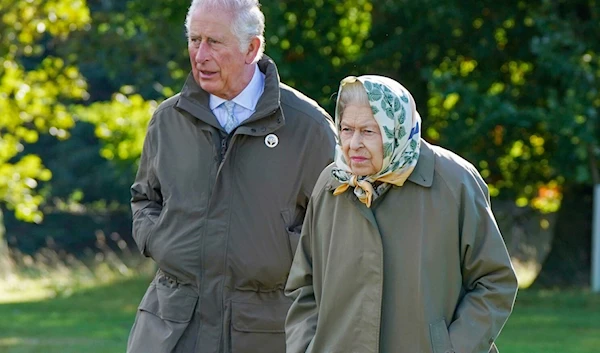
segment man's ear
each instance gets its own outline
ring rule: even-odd
[[[251,64],[255,59],[259,51],[261,44],[260,40],[258,37],[254,37],[251,41],[247,49],[245,62],[247,63],[245,64]]]

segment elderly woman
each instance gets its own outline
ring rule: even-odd
[[[335,162],[323,171],[311,196],[299,243],[286,287],[286,294],[294,300],[286,319],[287,353],[372,353],[478,353],[497,352],[495,341],[512,310],[517,289],[517,281],[504,243],[491,210],[487,186],[476,169],[456,154],[429,144],[420,138],[421,121],[411,94],[395,80],[379,76],[347,77],[341,82],[336,109],[336,122],[340,139]]]

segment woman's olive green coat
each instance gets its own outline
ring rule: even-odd
[[[350,190],[339,196],[333,196],[332,191],[340,184],[331,177],[331,166],[323,171],[312,195],[285,293],[295,299],[286,319],[287,353],[294,353],[477,353],[498,352],[494,343],[511,312],[517,289],[517,281],[504,243],[491,210],[487,186],[473,166],[449,151],[422,142],[420,161],[404,186],[391,188],[368,209]]]

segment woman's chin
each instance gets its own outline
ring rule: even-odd
[[[371,175],[375,173],[371,168],[364,166],[366,167],[353,167],[355,166],[351,167],[351,170],[354,175],[360,176],[364,176]]]

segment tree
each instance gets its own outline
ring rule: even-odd
[[[68,60],[54,55],[56,47],[65,41],[71,31],[83,29],[89,22],[89,12],[84,1],[49,0],[18,1],[0,0],[1,17],[0,22],[0,110],[3,116],[0,125],[0,200],[4,207],[15,212],[19,219],[32,222],[41,222],[43,216],[38,207],[45,197],[37,191],[38,182],[51,179],[51,173],[36,155],[22,153],[24,145],[35,143],[41,133],[48,133],[58,139],[66,139],[74,121],[67,104],[72,101],[86,98],[86,84],[77,67]],[[7,252],[3,232],[0,232],[0,256],[6,261]]]

